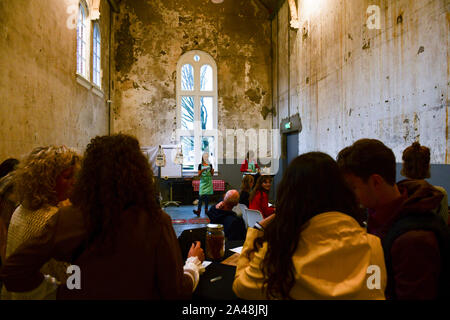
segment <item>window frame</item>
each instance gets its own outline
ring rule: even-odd
[[[192,50],[182,55],[177,64],[177,84],[176,88],[177,110],[177,142],[181,145],[181,137],[194,136],[195,161],[193,170],[187,170],[183,169],[184,174],[194,173],[197,174],[197,166],[201,163],[202,155],[202,137],[214,137],[214,156],[213,166],[216,173],[218,172],[218,109],[218,95],[217,66],[213,57],[204,51],[198,50]],[[194,119],[193,130],[182,129],[182,109],[181,100],[183,96],[194,96]],[[201,127],[201,110],[200,101],[201,97],[213,97],[213,114],[212,129],[207,129],[203,130]],[[212,70],[213,91],[201,91],[200,74],[201,67],[206,64],[211,66]],[[194,90],[182,90],[181,84],[182,82],[182,67],[186,64],[191,64],[194,70]],[[196,55],[200,57],[199,61],[195,61],[194,58]]]
[[[77,23],[76,36],[77,41],[76,46],[76,74],[84,78],[89,81],[90,79],[90,33],[91,27],[90,29],[89,9],[85,1],[81,0],[78,7]],[[80,38],[79,34],[80,22],[81,20],[82,33]],[[79,63],[81,63],[80,70],[79,67]],[[80,44],[82,45],[79,51]],[[84,68],[82,67],[84,62]]]
[[[93,26],[92,28],[93,32],[92,41],[93,46],[92,55],[92,83],[100,89],[102,88],[102,79],[101,56],[101,31],[99,22],[98,20],[93,22]],[[98,84],[96,80],[97,75],[98,77]]]

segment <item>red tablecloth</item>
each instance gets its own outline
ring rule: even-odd
[[[216,191],[224,191],[225,189],[225,181],[223,180],[213,180],[213,190]],[[193,179],[192,184],[194,191],[198,192],[199,190],[199,188],[200,180],[194,180]]]

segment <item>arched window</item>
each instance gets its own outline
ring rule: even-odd
[[[77,24],[77,73],[83,76],[84,78],[89,79],[89,37],[90,39],[89,17],[87,5],[82,1],[80,1],[79,8]]]
[[[185,53],[179,60],[177,67],[177,139],[181,143],[184,157],[183,167],[183,171],[191,171],[196,172],[198,164],[200,164],[203,152],[208,152],[215,171],[217,171],[218,140],[217,127],[217,68],[214,59],[208,54],[202,51],[196,50]]]
[[[101,88],[101,37],[100,32],[99,25],[96,21],[93,26],[93,80],[94,84],[100,88]]]

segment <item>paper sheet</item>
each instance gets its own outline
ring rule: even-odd
[[[207,267],[213,262],[209,261],[205,261],[207,260],[203,261],[203,262],[202,264],[205,269]]]
[[[233,266],[235,266],[236,268],[240,255],[241,254],[235,253],[233,255],[226,259],[227,260],[222,261],[222,264]]]
[[[230,251],[240,254],[241,254],[243,247],[241,246],[242,247],[238,247],[231,249],[230,250]]]

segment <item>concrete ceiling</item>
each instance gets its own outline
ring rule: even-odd
[[[279,8],[283,3],[283,2],[287,0],[255,0],[258,2],[264,7],[266,8],[268,12],[271,17],[275,15]],[[113,7],[114,9],[118,9],[118,5],[120,4],[121,0],[108,0]]]

